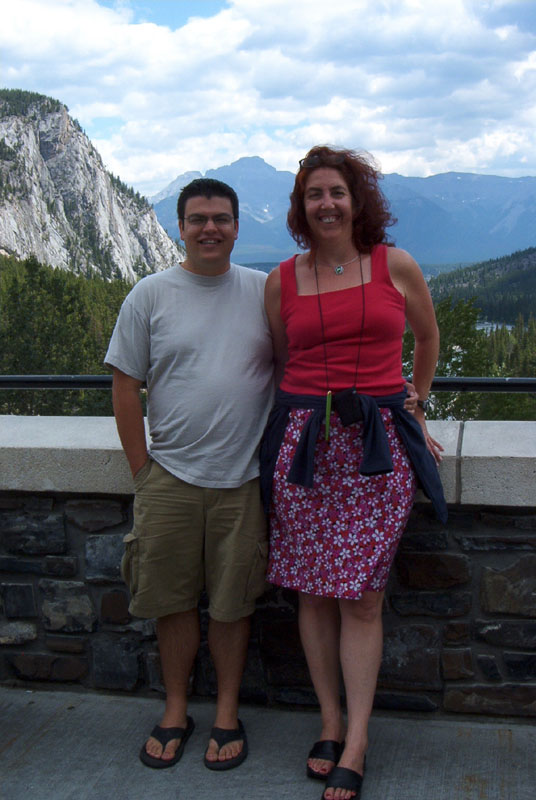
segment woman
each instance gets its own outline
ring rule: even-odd
[[[324,800],[346,800],[359,795],[365,764],[368,725],[382,653],[382,603],[389,570],[411,509],[418,480],[433,501],[440,519],[446,519],[446,508],[436,468],[442,447],[427,433],[422,399],[413,416],[403,409],[405,393],[401,359],[403,328],[408,321],[415,337],[413,381],[420,399],[428,396],[438,356],[439,336],[431,298],[419,267],[407,252],[385,245],[385,229],[392,221],[378,183],[378,173],[365,157],[353,151],[315,146],[299,164],[287,224],[294,239],[308,251],[284,262],[268,276],[264,300],[271,327],[280,386],[263,441],[261,460],[266,504],[270,503],[271,547],[268,581],[299,591],[299,623],[302,642],[321,711],[322,731],[307,760],[307,775],[325,780]],[[346,691],[347,727],[345,731],[339,699],[340,667]]]

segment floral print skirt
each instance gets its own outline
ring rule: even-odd
[[[267,579],[274,584],[318,596],[351,599],[359,599],[364,591],[380,591],[385,588],[392,563],[414,501],[416,481],[412,467],[388,409],[380,410],[387,434],[394,470],[386,475],[364,476],[359,474],[362,451],[362,423],[343,428],[337,415],[332,413],[329,443],[321,435],[316,445],[314,483],[312,489],[289,483],[287,477],[303,425],[312,411],[305,409],[292,409],[275,470],[270,518],[270,555]]]

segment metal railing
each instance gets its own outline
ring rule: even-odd
[[[110,389],[112,385],[112,374],[108,375],[0,375],[0,389]],[[529,393],[536,392],[536,378],[505,377],[499,378],[475,377],[436,377],[432,383],[431,391],[438,392],[504,392],[513,393],[522,392]]]

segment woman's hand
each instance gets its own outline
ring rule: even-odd
[[[441,454],[444,450],[443,446],[429,434],[427,428],[423,410],[419,406],[414,414],[422,429],[427,448],[434,458],[438,465],[442,460],[442,456]]]
[[[413,383],[406,381],[405,386],[407,392],[407,396],[404,402],[404,409],[410,413],[414,414],[417,408],[417,403],[419,396],[417,392]]]

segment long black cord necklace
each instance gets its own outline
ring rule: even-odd
[[[325,432],[325,440],[329,442],[331,408],[332,402],[332,392],[330,388],[328,366],[327,347],[323,314],[320,296],[317,259],[315,256],[314,266],[318,305],[321,329],[324,358],[324,362],[326,382]],[[361,253],[359,253],[359,263],[361,282],[362,306],[361,323],[353,384],[356,388],[358,370],[360,358],[360,352],[364,328],[365,312],[365,298],[363,274]]]

